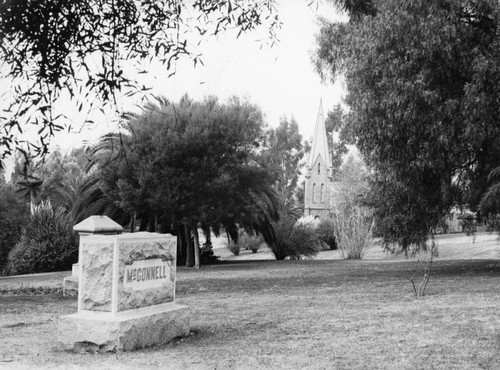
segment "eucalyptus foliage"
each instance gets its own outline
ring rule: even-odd
[[[54,107],[63,97],[78,98],[76,105],[80,111],[90,102],[90,109],[101,108],[108,103],[115,103],[116,93],[132,94],[149,90],[137,81],[137,74],[147,73],[144,62],[161,61],[169,73],[174,73],[172,63],[180,57],[187,56],[196,64],[201,62],[196,46],[206,38],[214,36],[225,30],[232,29],[237,30],[237,35],[264,25],[269,30],[271,43],[276,39],[275,31],[280,25],[276,12],[274,0],[247,1],[241,0],[199,0],[189,1],[167,0],[86,0],[78,1],[56,0],[9,0],[0,2],[0,56],[5,63],[3,71],[12,84],[11,89],[14,93],[11,104],[1,121],[0,144],[0,160],[17,148],[24,150],[27,155],[47,153],[49,138],[54,132],[72,126],[66,117],[55,114]],[[30,142],[22,148],[17,140],[17,132],[23,132],[27,123],[37,125],[39,140]]]
[[[488,173],[500,163],[500,37],[500,4],[495,0],[460,1],[436,0],[384,0],[373,3],[374,11],[357,13],[348,23],[330,23],[325,20],[317,38],[316,67],[324,76],[334,78],[341,74],[345,76],[347,91],[346,102],[350,109],[343,131],[358,147],[374,174],[371,203],[374,207],[379,229],[388,247],[398,246],[405,250],[414,246],[425,248],[428,236],[454,203],[468,203],[474,209],[486,188]]]
[[[337,104],[332,110],[328,111],[325,121],[325,127],[327,134],[328,145],[330,149],[331,160],[333,172],[338,172],[342,164],[343,157],[348,151],[347,144],[350,144],[349,138],[344,137],[345,133],[342,129],[344,122],[346,116],[340,104]],[[338,138],[335,136],[339,134]]]

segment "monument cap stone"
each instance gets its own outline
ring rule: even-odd
[[[112,235],[121,234],[123,230],[123,227],[108,217],[103,215],[94,215],[87,218],[73,227],[73,230],[79,233],[80,239],[80,246],[82,243],[82,238],[88,237],[90,235]],[[77,294],[79,281],[78,282],[79,270],[79,264],[75,263],[72,267],[72,275],[64,278],[63,285],[63,294],[67,296],[73,296]]]
[[[103,215],[94,215],[87,218],[73,227],[73,230],[78,232],[81,234],[119,234],[123,231],[123,227],[111,219],[107,216]]]

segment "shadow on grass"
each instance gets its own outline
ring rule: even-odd
[[[357,287],[371,283],[382,283],[390,285],[396,282],[408,282],[414,272],[416,261],[411,260],[392,262],[378,261],[332,260],[277,261],[267,260],[265,261],[237,261],[211,266],[204,266],[198,271],[180,267],[179,272],[180,279],[177,288],[178,294],[205,293],[215,292],[256,291],[274,286],[286,288],[292,288],[309,287],[317,285],[325,285],[336,286],[340,284],[346,284]],[[452,279],[456,277],[500,277],[500,260],[438,260],[434,262],[431,280]],[[199,281],[195,286],[189,283],[193,280]]]

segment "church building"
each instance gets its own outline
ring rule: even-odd
[[[321,219],[329,217],[330,201],[329,197],[332,180],[332,167],[330,154],[328,148],[328,143],[323,110],[322,101],[320,101],[319,111],[318,111],[312,144],[312,146],[306,166],[305,194],[304,199],[305,203],[304,208],[304,216],[317,216]]]

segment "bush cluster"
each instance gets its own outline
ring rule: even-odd
[[[338,248],[336,239],[335,234],[335,226],[332,218],[328,218],[320,221],[315,231],[317,236],[320,241],[327,245],[328,249],[335,250]]]
[[[487,216],[486,216],[484,220],[485,225],[486,227],[486,231],[491,232],[495,231],[500,232],[500,214],[491,214]]]
[[[72,263],[78,262],[78,242],[76,234],[73,230],[73,223],[71,217],[65,214],[64,210],[61,208],[54,210],[49,202],[42,202],[39,206],[35,207],[34,212],[23,227],[21,233],[20,240],[10,252],[8,258],[7,270],[11,274],[20,274],[59,271],[71,269]]]
[[[371,237],[371,231],[373,223],[373,219],[371,211],[363,207],[355,206],[351,208],[348,207],[335,210],[333,214],[333,221],[335,224],[335,238],[338,243],[342,258],[347,259],[361,259]]]
[[[220,261],[219,257],[214,254],[212,244],[210,243],[204,242],[200,249],[200,261],[201,265],[207,265],[216,264],[220,262]]]
[[[268,245],[277,260],[284,260],[287,256],[291,259],[298,259],[302,257],[310,257],[316,255],[321,249],[314,230],[304,225],[295,225],[295,220],[291,218],[284,218],[277,222],[274,227],[274,238]]]
[[[240,246],[238,243],[233,243],[235,242],[231,240],[227,245],[227,249],[233,253],[233,255],[238,256],[240,252],[241,247]]]
[[[263,242],[264,242],[262,237],[260,236],[252,235],[245,232],[241,232],[239,235],[238,245],[242,248],[253,251],[251,252],[253,253],[257,253],[257,252],[260,248]]]
[[[19,240],[23,224],[22,220],[1,220],[0,223],[0,275],[5,275],[7,271],[8,256],[10,252],[14,247]]]
[[[9,253],[14,247],[19,240],[21,232],[21,228],[29,216],[29,209],[24,198],[20,193],[16,191],[16,187],[12,184],[1,183],[3,179],[1,171],[0,172],[0,275],[6,274],[6,267]]]

